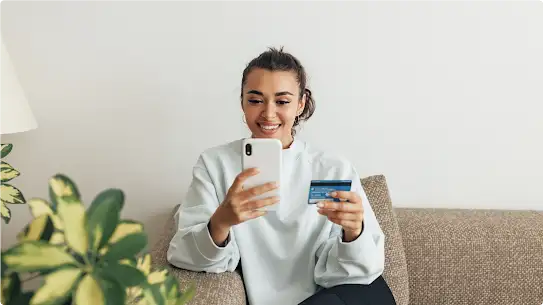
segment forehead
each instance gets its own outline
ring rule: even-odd
[[[274,94],[275,92],[288,91],[296,95],[299,91],[299,85],[297,81],[296,76],[293,71],[273,71],[257,68],[251,71],[247,76],[246,82],[244,88],[244,92],[251,90],[257,90],[266,94]]]

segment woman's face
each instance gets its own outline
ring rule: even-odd
[[[305,105],[305,96],[300,99],[299,85],[293,72],[287,71],[271,71],[259,68],[255,68],[247,75],[246,82],[243,88],[243,95],[242,106],[246,119],[247,124],[254,138],[275,138],[281,140],[283,147],[288,147],[292,140],[291,132],[296,116],[301,113]]]

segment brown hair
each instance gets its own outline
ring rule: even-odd
[[[299,86],[300,95],[298,99],[301,99],[305,92],[306,96],[305,106],[302,113],[295,119],[292,131],[292,135],[295,135],[296,131],[294,128],[300,124],[300,121],[307,121],[314,113],[316,105],[311,90],[307,88],[307,75],[305,69],[298,59],[289,53],[283,51],[283,46],[280,49],[272,48],[262,53],[257,57],[251,60],[246,67],[243,72],[241,87],[241,100],[243,97],[243,88],[246,83],[247,75],[255,68],[259,68],[274,71],[291,71],[295,73]]]

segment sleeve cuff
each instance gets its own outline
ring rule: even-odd
[[[205,224],[200,224],[198,229],[193,231],[193,237],[198,250],[202,256],[211,261],[218,261],[222,259],[230,250],[231,246],[230,238],[230,234],[229,234],[224,247],[220,247],[216,245],[211,236],[206,222]]]
[[[371,232],[366,231],[368,230],[363,230],[358,238],[350,242],[344,242],[342,239],[343,232],[338,238],[338,259],[344,261],[354,261],[359,259],[363,254],[362,252],[366,249],[375,247],[373,240],[371,236]]]

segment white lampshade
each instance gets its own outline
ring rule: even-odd
[[[29,105],[24,92],[20,84],[15,70],[11,61],[10,56],[2,41],[1,46],[1,88],[0,113],[1,117],[0,124],[0,134],[6,134],[22,132],[37,128],[37,123]]]

